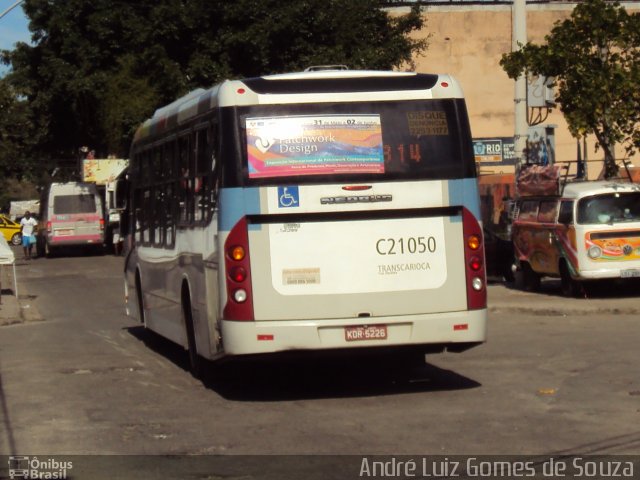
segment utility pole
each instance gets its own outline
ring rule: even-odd
[[[528,135],[527,108],[527,83],[526,74],[523,73],[515,82],[514,104],[515,108],[515,130],[514,139],[515,173],[518,174],[525,159],[524,156],[526,148]],[[513,0],[512,21],[512,51],[518,51],[527,41],[526,0]]]

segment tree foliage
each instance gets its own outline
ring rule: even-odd
[[[20,43],[13,51],[2,52],[4,61],[11,64],[13,69],[6,79],[27,107],[32,124],[30,130],[39,132],[35,147],[41,158],[74,158],[81,146],[88,145],[101,156],[111,154],[126,156],[135,127],[158,107],[197,87],[209,86],[225,78],[260,75],[301,69],[313,64],[345,64],[352,68],[389,69],[411,63],[412,57],[426,50],[427,40],[412,40],[408,34],[424,26],[418,3],[403,16],[390,16],[383,8],[383,0],[302,0],[294,2],[275,0],[78,0],[25,0],[24,9],[30,20],[33,44]]]
[[[622,144],[628,155],[632,155],[640,146],[640,14],[630,14],[616,2],[612,3],[601,0],[586,0],[576,6],[569,19],[556,23],[543,45],[528,43],[519,50],[503,55],[500,64],[509,76],[514,79],[526,72],[555,78],[557,89],[557,98],[572,134],[577,138],[590,134],[594,134],[605,155],[605,177],[610,178],[618,174],[614,154],[614,147],[616,143]]]
[[[34,163],[30,155],[37,140],[36,132],[32,128],[33,124],[27,102],[17,96],[17,93],[10,83],[4,79],[0,79],[0,178],[16,177],[20,179],[24,174],[28,175],[34,170]]]

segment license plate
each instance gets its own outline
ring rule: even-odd
[[[387,325],[369,325],[367,326],[349,326],[345,327],[345,341],[351,341],[376,340],[387,340]]]
[[[628,269],[626,270],[622,270],[621,273],[621,278],[629,278],[640,277],[640,269]]]
[[[73,231],[68,229],[66,230],[56,230],[55,232],[56,236],[67,236],[72,235]]]

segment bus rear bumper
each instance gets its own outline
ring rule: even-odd
[[[61,237],[49,237],[47,241],[49,245],[53,247],[64,246],[87,245],[98,245],[103,243],[103,237],[98,235],[73,235],[75,236]]]
[[[634,261],[632,265],[626,266],[623,268],[611,268],[596,270],[580,270],[578,280],[591,280],[614,279],[623,279],[638,278],[640,275],[640,263]]]
[[[435,350],[439,345],[453,351],[462,351],[466,345],[483,343],[486,339],[487,329],[487,309],[469,311],[431,314],[384,317],[305,320],[265,321],[239,321],[221,320],[222,338],[225,355],[244,355],[301,350],[323,350],[357,348],[412,346],[424,346],[426,351]],[[368,339],[355,339],[346,332],[352,333],[355,327],[369,327],[371,326],[386,327],[386,338]]]

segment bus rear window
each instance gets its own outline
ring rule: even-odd
[[[475,167],[465,103],[459,99],[425,100],[318,104],[266,105],[238,108],[237,119],[244,156],[241,183],[271,183],[283,180],[300,183],[342,181],[373,181],[407,179],[445,179],[475,177]]]
[[[79,194],[77,195],[59,195],[54,197],[53,208],[55,214],[89,213],[96,213],[96,207],[95,196],[90,194]]]
[[[247,118],[245,122],[249,178],[282,177],[306,175],[353,173],[384,173],[385,168],[380,115],[318,115],[316,116],[264,117]]]

